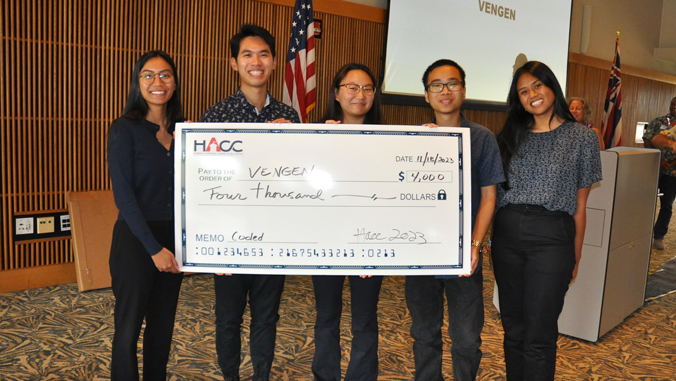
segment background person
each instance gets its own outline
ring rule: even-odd
[[[122,116],[114,121],[108,133],[108,163],[116,206],[120,211],[114,227],[109,263],[115,300],[111,371],[112,380],[138,380],[137,343],[144,318],[146,323],[143,342],[143,380],[166,380],[166,369],[172,338],[175,315],[182,277],[174,256],[174,183],[173,132],[175,123],[183,121],[178,75],[173,60],[163,51],[151,51],[140,57],[134,66],[129,93]]]
[[[248,297],[251,313],[250,347],[255,381],[268,380],[273,361],[276,337],[276,325],[279,318],[278,312],[285,279],[284,275],[222,274],[215,274],[214,279],[216,303],[215,307],[216,319],[216,346],[219,365],[226,381],[239,381],[239,371],[241,360],[241,327]],[[265,29],[254,25],[242,25],[239,32],[230,39],[231,56],[230,65],[239,75],[240,86],[237,92],[209,108],[201,118],[200,122],[253,122],[300,123],[298,113],[292,108],[273,98],[267,90],[268,83],[276,64],[275,38]]]
[[[541,62],[530,61],[515,73],[508,95],[508,116],[498,140],[507,181],[498,186],[497,207],[493,230],[492,260],[498,288],[501,317],[504,330],[504,344],[507,380],[512,381],[535,380],[539,381],[554,380],[558,332],[557,322],[570,281],[575,278],[580,261],[586,222],[586,204],[591,185],[601,179],[601,166],[599,148],[595,134],[590,130],[576,123],[568,108],[560,86],[551,69]]]
[[[377,308],[383,276],[348,276],[351,294],[352,328],[353,336],[349,363],[344,381],[370,381],[378,379],[378,331]],[[315,351],[312,366],[312,372],[316,381],[341,381],[341,371],[340,322],[343,302],[342,297],[345,276],[312,276],[316,302]],[[380,96],[375,85],[375,76],[365,65],[352,63],[344,66],[337,72],[332,83],[332,97],[322,120],[328,123],[361,124],[383,124],[383,119],[380,102]]]
[[[582,98],[576,97],[572,97],[568,103],[569,109],[573,116],[577,122],[586,126],[592,129],[596,132],[599,142],[600,150],[605,150],[605,144],[603,140],[602,134],[599,128],[594,127],[593,123],[591,123],[591,109],[588,103]]]
[[[673,203],[676,198],[676,140],[670,138],[668,134],[660,133],[670,131],[676,124],[676,96],[670,102],[669,114],[653,119],[644,130],[643,138],[644,142],[644,147],[661,149],[661,161],[658,188],[663,195],[660,199],[660,208],[657,219],[655,223],[653,234],[654,238],[653,245],[657,250],[665,250],[664,237],[667,234],[672,214]]]

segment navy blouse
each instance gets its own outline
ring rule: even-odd
[[[108,136],[108,149],[107,156],[115,203],[119,210],[118,220],[124,220],[129,226],[131,230],[144,246],[150,255],[158,254],[163,248],[153,236],[146,221],[174,221],[174,175],[173,140],[169,151],[157,140],[156,134],[159,130],[159,126],[144,119],[135,120],[124,118],[118,118],[111,125]]]

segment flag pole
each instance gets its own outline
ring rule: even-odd
[[[602,133],[606,148],[610,148],[622,145],[621,139],[622,131],[621,75],[620,62],[620,43],[619,39],[620,33],[620,28],[618,27],[616,35],[615,53],[611,69],[607,92],[604,107],[604,115],[602,123]]]

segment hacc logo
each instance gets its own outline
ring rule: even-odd
[[[244,143],[240,140],[231,141],[227,140],[217,141],[215,137],[212,137],[207,144],[206,140],[198,141],[194,141],[194,152],[222,153],[237,152],[237,153],[242,152],[242,148],[237,148]],[[198,147],[201,148],[198,151]]]

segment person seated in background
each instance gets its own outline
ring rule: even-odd
[[[596,132],[599,142],[600,150],[605,150],[605,145],[602,134],[599,128],[594,127],[593,123],[591,123],[591,109],[588,103],[582,98],[576,97],[571,97],[568,103],[569,109],[572,114],[577,122],[586,126],[592,129]]]

